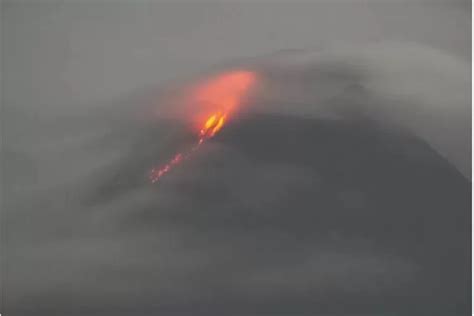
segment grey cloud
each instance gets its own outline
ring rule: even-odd
[[[89,181],[101,184],[102,199],[88,199],[95,190],[85,190],[84,194],[70,194],[78,185],[52,189],[41,194],[49,209],[39,204],[20,213],[9,213],[9,249],[8,300],[13,312],[40,311],[66,313],[86,312],[123,313],[144,309],[149,312],[190,313],[198,309],[219,313],[228,310],[238,312],[292,310],[311,312],[426,310],[432,311],[431,298],[434,294],[438,301],[434,308],[447,312],[462,303],[465,252],[461,239],[469,232],[463,228],[463,217],[468,216],[467,182],[428,148],[423,156],[404,155],[404,150],[426,146],[411,138],[400,138],[372,127],[355,123],[261,114],[253,115],[231,126],[156,186],[137,181],[121,187],[122,179],[146,169],[139,150],[131,152],[117,165],[104,168],[114,170],[116,182],[98,174]],[[364,206],[354,209],[339,197],[352,189],[367,195]],[[135,142],[146,144],[137,139],[128,145],[136,149]],[[37,218],[27,226],[24,218]],[[446,271],[445,275],[437,274],[438,269]],[[66,205],[66,196],[73,196]]]
[[[40,5],[13,5],[5,11],[7,31],[6,105],[2,125],[7,132],[3,151],[5,198],[3,251],[4,310],[11,315],[106,315],[313,314],[397,313],[464,314],[468,309],[470,182],[430,145],[432,133],[417,132],[387,119],[391,106],[460,105],[457,115],[466,113],[466,50],[463,38],[465,14],[459,7],[412,4],[408,10],[397,4],[367,6],[340,3],[334,4],[281,5],[269,10],[277,16],[257,27],[266,5],[205,6],[198,10],[206,16],[200,28],[190,29],[190,24],[202,19],[189,12],[189,19],[174,19],[173,14],[185,14],[186,6],[137,6],[133,15],[127,6],[98,5],[92,10],[86,4]],[[145,178],[150,168],[167,160],[175,151],[194,142],[194,137],[181,122],[143,114],[151,107],[162,107],[157,90],[120,97],[127,91],[204,70],[211,64],[230,61],[257,71],[265,85],[250,100],[248,110],[155,186]],[[346,43],[342,49],[286,51],[260,56],[283,47],[304,47],[317,32],[321,46],[338,34]],[[401,41],[398,45],[381,43],[369,47],[364,44],[386,34],[389,39],[416,40],[437,49]],[[75,57],[46,57],[46,53],[65,45],[61,38],[76,48]],[[40,61],[49,60],[35,71],[19,63],[36,54]],[[420,12],[445,22],[460,16],[459,22],[441,28],[442,23],[428,23]],[[343,28],[338,22],[355,16],[368,18],[353,23]],[[406,23],[397,22],[390,10],[405,14]],[[234,25],[241,25],[250,37],[247,41]],[[386,17],[380,30],[374,28],[381,17]],[[448,147],[465,159],[467,153]],[[278,17],[293,17],[277,25]],[[334,33],[318,30],[334,26]],[[256,56],[234,62],[234,57]],[[169,86],[181,88],[180,79]],[[101,43],[104,55],[96,58]],[[42,40],[40,46],[34,40],[36,33]],[[262,41],[262,33],[270,36],[270,41]],[[213,37],[223,41],[217,49]],[[119,34],[133,42],[119,41]],[[63,35],[61,25],[71,27]],[[113,27],[131,24],[126,30]],[[287,27],[298,19],[296,28]],[[15,56],[18,50],[27,56]]]

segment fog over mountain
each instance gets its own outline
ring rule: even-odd
[[[303,3],[220,3],[203,5],[154,3],[22,2],[2,2],[2,83],[3,87],[2,130],[2,311],[10,315],[303,315],[403,314],[462,315],[469,313],[471,146],[469,2],[457,1],[346,1]],[[146,178],[151,167],[164,163],[178,151],[191,146],[197,137],[182,117],[162,113],[179,113],[171,100],[202,80],[233,69],[244,69],[256,73],[258,81],[242,110],[216,135],[154,185]]]

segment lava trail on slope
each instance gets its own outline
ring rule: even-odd
[[[197,85],[191,92],[190,96],[186,101],[191,107],[191,116],[192,124],[196,130],[197,138],[195,145],[185,151],[176,153],[166,164],[152,168],[149,174],[149,178],[152,183],[156,183],[175,166],[187,158],[203,144],[207,140],[216,135],[234,114],[250,90],[254,86],[256,79],[255,72],[240,70],[223,73]]]

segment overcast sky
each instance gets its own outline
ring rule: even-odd
[[[5,103],[9,104],[48,107],[72,107],[125,95],[144,86],[182,77],[237,58],[253,57],[290,49],[321,49],[338,43],[361,44],[377,41],[411,41],[442,49],[465,59],[470,59],[470,18],[469,1],[399,1],[395,0],[377,1],[298,1],[294,2],[256,1],[203,3],[148,1],[120,2],[98,1],[3,1],[2,12]]]

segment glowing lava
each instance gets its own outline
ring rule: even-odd
[[[254,85],[256,78],[255,73],[248,71],[232,71],[220,75],[213,78],[200,84],[192,90],[190,95],[186,102],[190,107],[191,119],[197,131],[197,143],[190,149],[182,153],[178,153],[167,163],[159,168],[153,168],[150,172],[149,177],[151,182],[155,183],[165,174],[196,150],[197,150],[202,143],[216,135],[222,128],[230,117],[236,112],[238,106],[242,104],[243,99],[247,96],[249,89]]]
[[[201,138],[208,138],[213,136],[221,129],[225,122],[226,115],[218,113],[218,114],[211,115],[206,121],[203,127],[200,131],[200,134]]]

